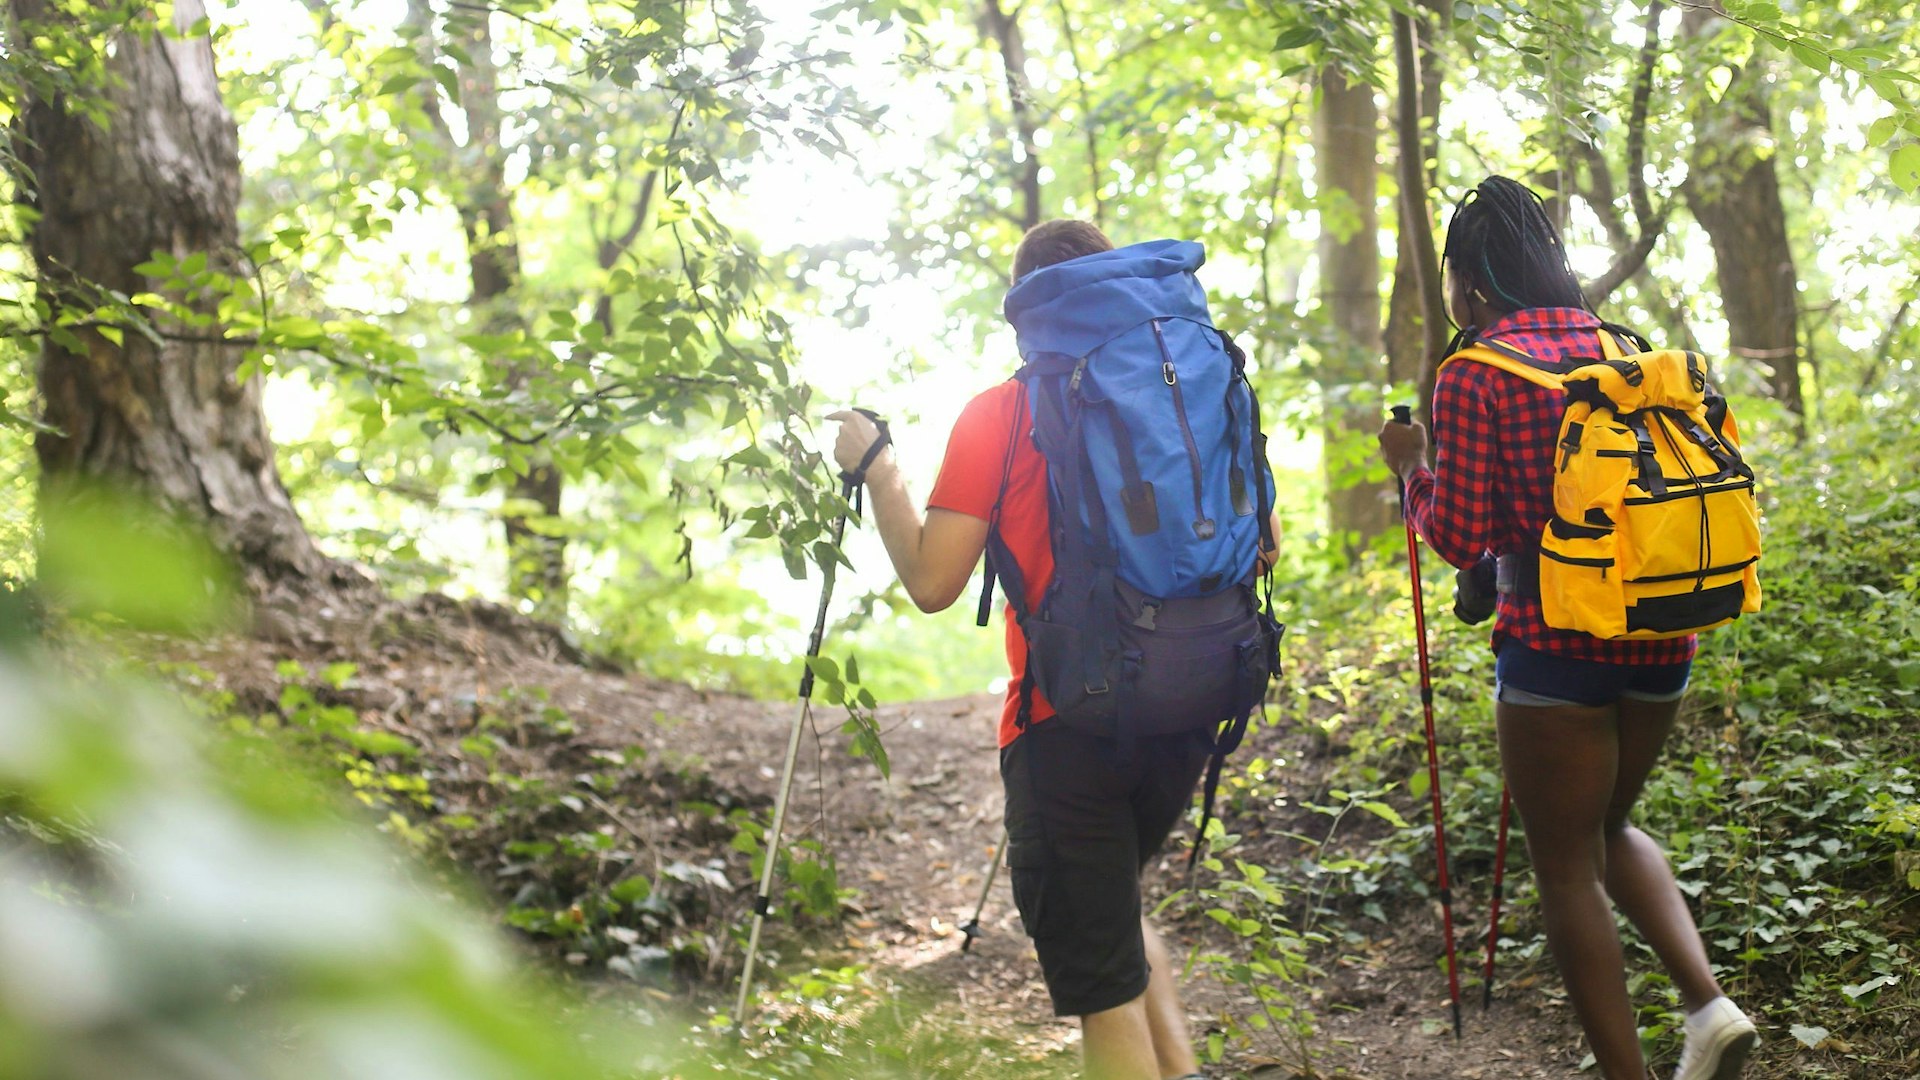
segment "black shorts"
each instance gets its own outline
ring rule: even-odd
[[[1007,860],[1016,903],[1026,932],[1033,939],[1056,1016],[1082,1016],[1121,1006],[1145,992],[1149,975],[1141,926],[1140,873],[1184,814],[1208,755],[1201,738],[1188,734],[1142,738],[1127,745],[1045,721],[1000,751],[1009,844]]]

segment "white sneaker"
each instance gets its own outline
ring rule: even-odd
[[[1685,1042],[1679,1065],[1672,1080],[1738,1080],[1748,1056],[1758,1042],[1756,1026],[1729,998],[1722,996],[1687,1017],[1685,1024]]]

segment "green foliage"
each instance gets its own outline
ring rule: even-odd
[[[1765,611],[1704,637],[1685,720],[1643,795],[1637,822],[1667,847],[1724,986],[1760,1012],[1797,1016],[1800,1042],[1865,1068],[1890,1067],[1915,981],[1913,825],[1920,816],[1920,759],[1908,734],[1916,716],[1915,617],[1920,594],[1909,547],[1920,526],[1920,486],[1903,466],[1920,447],[1911,431],[1898,424],[1862,424],[1800,453],[1760,454],[1766,516]],[[1266,865],[1266,878],[1310,882],[1307,907],[1335,940],[1368,935],[1389,917],[1382,901],[1433,892],[1432,841],[1411,632],[1404,598],[1381,607],[1378,596],[1405,589],[1386,566],[1366,560],[1351,577],[1302,591],[1292,633],[1300,687],[1279,697],[1278,723],[1339,754],[1333,779],[1366,789],[1318,797],[1289,791],[1274,763],[1254,760],[1222,787],[1234,814],[1325,814],[1336,829],[1351,809],[1371,810],[1372,827],[1300,836],[1315,865]],[[1501,783],[1490,715],[1491,666],[1483,630],[1441,617],[1450,580],[1427,560],[1442,782],[1457,899],[1486,896]],[[1651,952],[1627,929],[1643,1032],[1656,1059],[1678,1052],[1677,996]],[[1517,819],[1508,912],[1501,928],[1503,967],[1547,963]],[[1749,446],[1774,446],[1764,425],[1750,435]]]
[[[203,534],[189,524],[160,515],[149,503],[120,490],[63,484],[56,490],[44,493],[40,505],[38,580],[48,594],[73,615],[103,615],[136,629],[175,632],[205,632],[230,616],[235,597],[235,583],[226,563]]]
[[[61,673],[78,659],[31,648],[0,653],[0,833],[11,853],[0,867],[0,1040],[0,1077],[87,1080],[152,1073],[162,1060],[178,1063],[179,1075],[361,1076],[398,1069],[498,1078],[587,1077],[618,1075],[635,1050],[628,1036],[509,971],[501,945],[478,918],[408,881],[385,846],[376,842],[277,750],[251,737],[198,724],[154,692],[109,676],[77,681]],[[550,1022],[565,1014],[584,1040]]]

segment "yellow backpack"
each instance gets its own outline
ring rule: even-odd
[[[1671,349],[1628,353],[1610,330],[1599,333],[1604,359],[1555,368],[1496,341],[1473,344],[1445,360],[1485,363],[1568,395],[1557,446],[1553,515],[1540,536],[1538,555],[1503,556],[1500,561],[1500,591],[1540,597],[1547,625],[1610,639],[1669,638],[1714,628],[1762,606],[1756,566],[1762,553],[1753,472],[1741,456],[1736,425],[1722,398],[1711,390],[1706,362],[1696,353]]]

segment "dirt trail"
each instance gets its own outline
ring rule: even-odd
[[[1054,1020],[1003,873],[995,882],[982,923],[986,934],[963,956],[957,928],[971,917],[999,831],[1002,800],[992,736],[999,700],[984,697],[888,706],[880,714],[894,770],[888,783],[870,766],[829,750],[804,760],[795,795],[799,828],[827,838],[838,854],[844,882],[861,890],[858,939],[869,947],[877,967],[915,973],[918,985],[946,985],[975,1021],[1033,1051],[1078,1048],[1076,1025]],[[1534,985],[1504,988],[1490,1013],[1469,1006],[1462,1040],[1450,1038],[1444,975],[1427,960],[1439,933],[1437,913],[1417,907],[1397,913],[1395,938],[1370,942],[1358,959],[1329,966],[1326,984],[1311,988],[1322,1023],[1322,1074],[1365,1080],[1527,1080],[1578,1075],[1579,1038],[1566,1013]],[[1216,1027],[1221,1013],[1250,1013],[1252,1004],[1206,976],[1194,975],[1183,989],[1196,1036]],[[1232,950],[1210,920],[1192,917],[1163,926],[1176,957],[1200,946]],[[1211,1075],[1293,1076],[1257,1048],[1233,1049]],[[1256,730],[1239,755],[1300,758],[1284,732]],[[1148,883],[1156,899],[1179,885],[1184,855],[1168,852]],[[759,742],[779,754],[774,739]],[[1302,775],[1303,790],[1317,778]]]
[[[1003,873],[994,884],[983,920],[984,936],[964,955],[958,927],[970,917],[999,834],[1002,804],[993,736],[999,701],[984,697],[885,706],[879,714],[893,777],[845,753],[837,710],[823,706],[801,756],[789,841],[814,836],[832,848],[843,885],[860,891],[835,943],[800,937],[776,923],[768,940],[789,961],[822,946],[860,957],[877,975],[952,1004],[971,1030],[1000,1037],[1027,1063],[1005,1075],[1065,1076],[1078,1055],[1077,1025],[1054,1019]],[[562,775],[596,753],[643,746],[653,767],[696,778],[705,788],[763,805],[772,799],[793,708],[704,693],[646,678],[593,671],[527,649],[500,650],[496,635],[438,621],[441,632],[334,644],[227,640],[205,645],[173,643],[162,651],[205,667],[245,705],[267,710],[279,693],[278,661],[353,662],[359,670],[338,696],[371,724],[409,733],[449,770],[462,766],[459,742],[483,699],[538,688],[573,721],[562,743],[528,745],[510,766]],[[1346,947],[1347,958],[1321,958],[1328,978],[1302,990],[1321,1021],[1319,1076],[1362,1080],[1533,1080],[1577,1075],[1578,1034],[1541,985],[1504,986],[1491,1014],[1470,1007],[1462,1041],[1447,1035],[1444,976],[1430,960],[1439,920],[1429,906],[1389,904],[1393,936]],[[733,894],[717,896],[714,911],[744,914],[752,888],[741,856],[725,847],[728,833],[677,821],[670,804],[647,807],[644,787],[622,793],[630,814],[621,824],[646,840],[704,854],[724,864]],[[1220,1017],[1251,1013],[1251,1001],[1201,973],[1186,978],[1184,991],[1195,1036],[1220,1028]],[[1286,758],[1299,764],[1301,793],[1319,787],[1318,769],[1303,737],[1256,727],[1237,760]],[[1162,923],[1175,956],[1236,947],[1211,920],[1193,916]],[[1212,1076],[1296,1076],[1271,1048],[1231,1046]],[[1178,886],[1181,855],[1169,852],[1149,877],[1154,900]],[[1250,836],[1249,857],[1259,858],[1259,831],[1278,839],[1287,824],[1228,823]],[[711,978],[722,984],[738,956],[716,956]]]

